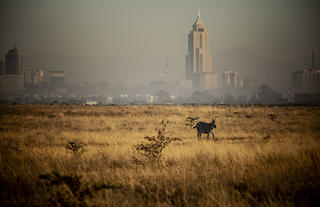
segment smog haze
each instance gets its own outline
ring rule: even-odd
[[[168,58],[168,80],[183,80],[185,76],[185,56],[187,52],[188,35],[196,18],[198,8],[201,8],[201,17],[206,25],[209,34],[210,48],[213,58],[213,71],[219,75],[224,68],[240,72],[245,75],[276,88],[288,87],[290,80],[290,72],[310,67],[311,63],[311,50],[320,51],[320,2],[316,0],[266,0],[262,1],[246,0],[232,0],[228,1],[216,0],[197,1],[187,0],[174,1],[164,0],[160,1],[128,0],[118,1],[114,0],[98,1],[71,0],[65,1],[33,0],[27,1],[5,0],[0,2],[0,18],[1,24],[0,53],[2,58],[13,45],[14,39],[18,48],[23,48],[24,67],[28,69],[41,68],[45,70],[62,70],[66,72],[68,81],[72,83],[80,82],[107,81],[114,84],[122,82],[128,85],[146,84],[150,81],[159,80],[161,74],[166,66],[166,58]]]

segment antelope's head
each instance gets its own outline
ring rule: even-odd
[[[213,119],[212,120],[212,124],[215,129],[216,127],[215,121],[217,120]]]

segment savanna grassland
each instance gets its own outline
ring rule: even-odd
[[[32,105],[30,106],[0,106],[0,151],[1,155],[0,186],[0,206],[6,206],[320,206],[320,107],[274,107],[206,106],[53,106]],[[167,138],[176,137],[160,153],[157,159],[143,154],[144,150],[137,150],[137,146],[142,143],[148,143],[144,136],[158,136],[162,120],[170,121],[160,135]],[[210,122],[212,118],[216,118],[215,141],[206,139],[207,135],[202,135],[203,141],[197,141],[196,130],[186,125],[186,117],[199,117],[201,121]]]

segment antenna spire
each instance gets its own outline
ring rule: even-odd
[[[200,17],[200,8],[198,8],[198,10],[197,15],[199,19]]]

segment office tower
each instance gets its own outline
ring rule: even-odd
[[[23,72],[23,56],[22,49],[16,47],[15,43],[14,42],[14,47],[13,49],[9,49],[8,53],[5,58],[5,74],[8,75],[21,75]]]
[[[291,75],[292,87],[300,92],[319,92],[320,90],[320,68],[317,68],[316,60],[316,56],[315,55],[314,50],[312,50],[312,62],[311,69],[306,69],[302,71],[292,72]]]
[[[200,11],[199,9],[196,22],[193,24],[193,28],[188,35],[188,53],[186,56],[186,80],[192,81],[192,88],[195,90],[207,90],[216,89],[217,85],[216,76],[213,72],[212,67],[212,59],[209,48],[209,37],[208,32],[205,25],[200,17]]]
[[[0,75],[3,75],[5,70],[5,62],[4,61],[0,61]]]

